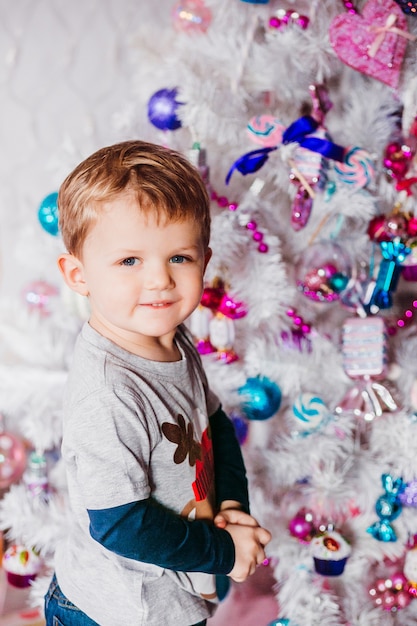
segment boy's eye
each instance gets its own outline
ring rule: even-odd
[[[125,266],[132,266],[139,262],[137,258],[133,257],[129,257],[127,258],[122,260],[121,264]]]
[[[187,257],[180,255],[176,255],[172,257],[171,256],[170,263],[183,263],[189,260]]]

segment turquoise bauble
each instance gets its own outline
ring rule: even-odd
[[[253,377],[247,379],[246,383],[238,389],[238,394],[244,396],[244,400],[241,406],[241,409],[249,420],[266,420],[276,413],[280,407],[282,394],[280,389],[277,384],[265,377]]]
[[[58,207],[57,205],[58,193],[54,192],[46,196],[42,201],[39,207],[38,214],[38,218],[41,225],[45,231],[54,236],[57,236],[59,232],[58,219]]]

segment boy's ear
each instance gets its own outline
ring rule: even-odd
[[[58,257],[57,264],[66,284],[74,291],[84,296],[88,296],[88,288],[84,278],[84,272],[82,263],[78,258],[70,254],[63,254]]]
[[[208,247],[205,255],[204,268],[204,272],[212,256],[212,249],[209,247]]]

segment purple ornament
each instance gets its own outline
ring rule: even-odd
[[[248,423],[246,419],[240,415],[236,413],[231,413],[230,418],[234,426],[236,436],[238,440],[240,445],[243,445],[247,439],[248,433]]]
[[[162,89],[154,93],[149,100],[148,105],[148,120],[157,128],[164,131],[169,130],[174,131],[181,127],[181,122],[177,116],[177,107],[184,103],[176,101],[177,93],[177,88],[171,89]]]
[[[408,506],[417,507],[417,481],[413,480],[406,484],[403,490],[398,494],[398,498],[403,506]]]

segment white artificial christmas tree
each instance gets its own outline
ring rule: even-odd
[[[415,275],[417,234],[416,191],[417,156],[416,2],[373,0],[352,3],[335,0],[305,1],[185,0],[165,3],[170,27],[148,19],[137,32],[133,54],[134,101],[121,105],[120,124],[124,135],[162,143],[182,151],[200,168],[212,198],[212,257],[207,272],[207,285],[200,309],[188,320],[211,384],[238,430],[248,470],[253,515],[273,533],[267,551],[275,578],[279,613],[275,624],[294,626],[409,626],[417,623],[417,592],[413,548],[417,532],[416,377]],[[2,410],[11,425],[19,421],[19,432],[49,461],[52,492],[46,500],[33,497],[24,480],[11,486],[0,503],[1,524],[11,540],[37,547],[51,568],[57,534],[65,531],[65,486],[59,463],[60,403],[73,340],[85,314],[61,297],[49,315],[3,311],[4,336],[0,383],[7,397]],[[316,572],[316,556],[331,569]],[[28,396],[21,397],[22,379]]]

